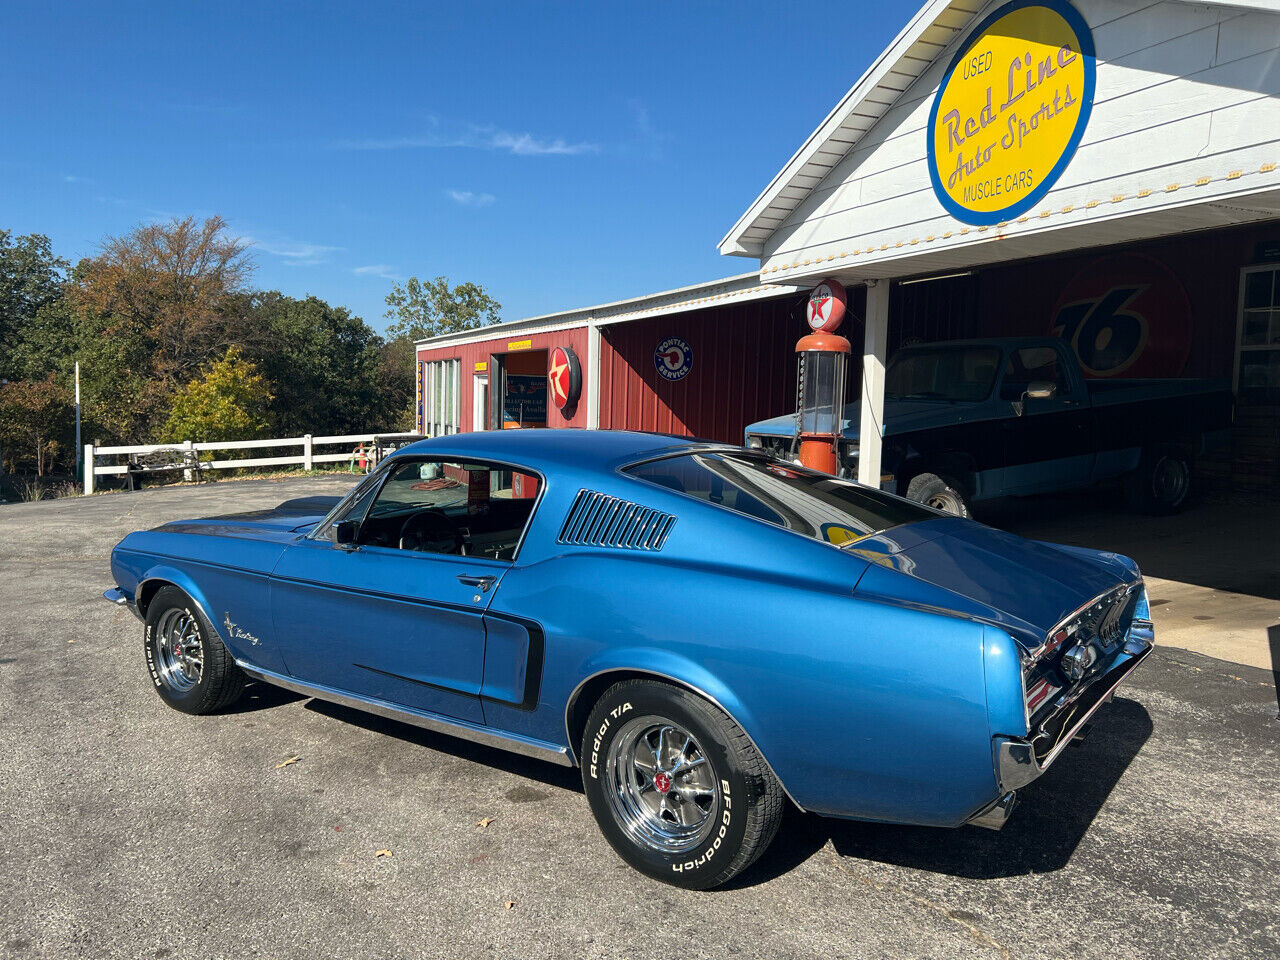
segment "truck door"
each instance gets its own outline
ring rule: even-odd
[[[1001,421],[1007,468],[1005,492],[1023,494],[1051,491],[1088,483],[1091,478],[1095,456],[1090,413],[1085,385],[1069,366],[1059,344],[1044,343],[1010,350],[999,384],[999,401],[1009,404],[1009,416]],[[1029,385],[1037,381],[1054,383],[1055,394],[1049,399],[1022,399]],[[1016,415],[1016,405],[1023,404],[1022,416]]]

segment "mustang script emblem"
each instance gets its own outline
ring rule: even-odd
[[[224,624],[229,639],[241,639],[248,640],[252,645],[259,645],[259,638],[241,629],[230,619],[229,612],[224,613]]]

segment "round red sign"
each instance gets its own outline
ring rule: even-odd
[[[814,288],[810,295],[807,306],[807,319],[810,326],[814,331],[833,333],[840,325],[844,316],[847,302],[845,289],[842,284],[832,279],[825,279]]]
[[[548,372],[548,389],[552,400],[557,408],[562,410],[575,406],[581,391],[581,368],[576,354],[571,347],[556,347],[550,352]]]

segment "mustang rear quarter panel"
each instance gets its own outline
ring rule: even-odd
[[[606,670],[653,672],[705,692],[723,706],[753,739],[795,800],[807,810],[833,815],[953,826],[996,795],[983,678],[982,626],[971,621],[854,597],[854,587],[868,566],[866,559],[639,481],[605,490],[679,517],[661,552],[558,546],[532,536],[521,559],[504,579],[490,609],[536,619],[547,631],[541,708],[530,714],[485,703],[487,722],[539,739],[564,743],[564,705],[582,680]],[[545,500],[538,523],[558,526],[577,488]]]

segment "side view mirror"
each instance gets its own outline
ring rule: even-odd
[[[1030,381],[1019,400],[1014,401],[1012,405],[1016,416],[1020,417],[1024,415],[1026,400],[1031,399],[1050,399],[1056,395],[1056,384],[1049,381]]]
[[[359,523],[355,520],[343,520],[334,525],[334,539],[337,546],[354,547],[357,542],[359,531]]]

